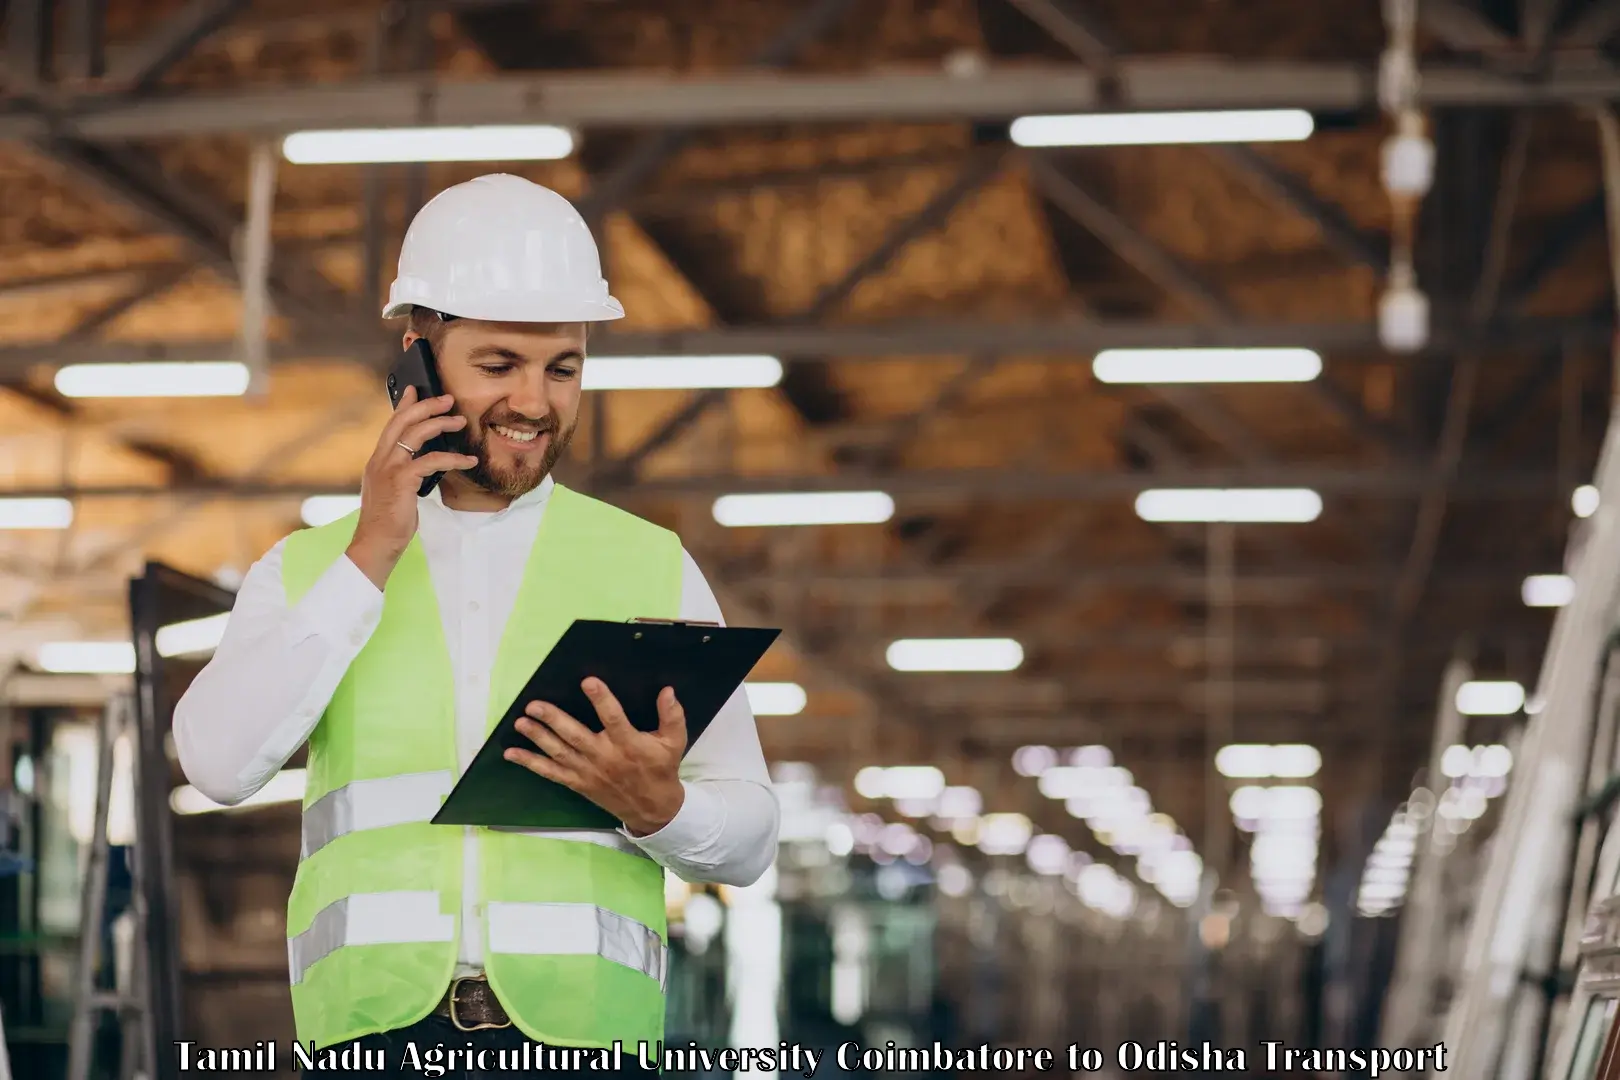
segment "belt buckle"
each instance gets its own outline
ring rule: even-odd
[[[472,1026],[465,1025],[460,1019],[457,1013],[458,989],[463,982],[487,982],[482,976],[463,976],[453,980],[450,988],[449,1001],[449,1008],[450,1018],[454,1027],[459,1031],[468,1032],[489,1029],[502,1029],[512,1026],[510,1018],[505,1024],[483,1023]]]

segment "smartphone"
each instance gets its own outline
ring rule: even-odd
[[[386,385],[392,407],[397,409],[406,386],[416,387],[418,401],[440,396],[444,393],[436,369],[436,360],[427,340],[420,338],[404,351],[387,374]],[[442,434],[432,438],[418,450],[416,456],[450,449],[446,436]],[[433,473],[422,480],[418,490],[419,497],[428,495],[442,479],[443,473]]]

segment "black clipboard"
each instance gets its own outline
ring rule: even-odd
[[[642,620],[626,623],[580,619],[571,624],[511,704],[432,820],[434,824],[547,829],[614,829],[621,822],[579,793],[503,758],[508,748],[542,751],[514,726],[532,700],[552,703],[595,732],[603,728],[580,684],[588,677],[597,676],[620,701],[632,726],[650,732],[658,729],[657,696],[663,687],[672,686],[685,711],[688,751],[777,638],[781,629],[719,626],[663,620]]]

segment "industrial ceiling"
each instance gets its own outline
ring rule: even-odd
[[[1018,745],[1103,743],[1194,839],[1202,836],[1209,746],[1211,597],[1231,586],[1232,740],[1317,745],[1329,820],[1407,791],[1425,757],[1444,663],[1461,647],[1486,674],[1533,684],[1552,615],[1521,600],[1526,575],[1558,572],[1608,416],[1613,309],[1599,132],[1590,110],[1620,96],[1620,70],[1607,50],[1620,2],[1424,0],[1419,97],[1436,150],[1434,182],[1417,218],[1414,268],[1433,309],[1427,345],[1407,354],[1382,347],[1375,316],[1390,268],[1394,212],[1381,182],[1383,13],[1373,0],[1321,7],[1270,0],[757,0],[357,3],[8,0],[0,120],[0,495],[74,499],[71,529],[0,533],[0,651],[26,665],[40,641],[124,633],[127,579],[148,558],[228,581],[299,523],[306,496],[352,493],[387,408],[378,375],[398,339],[377,317],[406,220],[437,189],[499,167],[573,197],[604,236],[607,272],[629,318],[592,344],[599,354],[770,353],[787,366],[779,387],[597,393],[562,479],[679,529],[735,621],[788,628],[761,676],[804,684],[805,712],[759,719],[768,754],[847,781],[862,764],[926,763],[1078,841],[1080,826],[1010,769]],[[255,179],[270,196],[268,385],[239,398],[79,399],[58,392],[54,372],[71,362],[234,359],[255,310],[249,208]],[[487,123],[567,125],[578,139],[567,159],[516,163],[298,164],[283,159],[280,138],[308,129]],[[1041,112],[1308,108],[1312,137],[1282,144],[1029,148],[1009,139],[1009,121]],[[1315,348],[1325,368],[1311,383],[1221,386],[1104,384],[1092,372],[1099,349],[1192,346]],[[1209,571],[1220,533],[1141,519],[1132,499],[1150,487],[1312,487],[1324,502],[1316,521],[1234,527],[1228,580]],[[883,525],[728,530],[710,510],[728,492],[846,490],[888,491],[898,509]],[[1007,673],[903,674],[884,663],[889,641],[911,636],[1014,637],[1026,656]]]

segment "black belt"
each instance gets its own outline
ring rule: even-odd
[[[455,978],[434,1011],[435,1015],[449,1018],[458,1030],[470,1031],[511,1027],[512,1022],[484,975]]]

